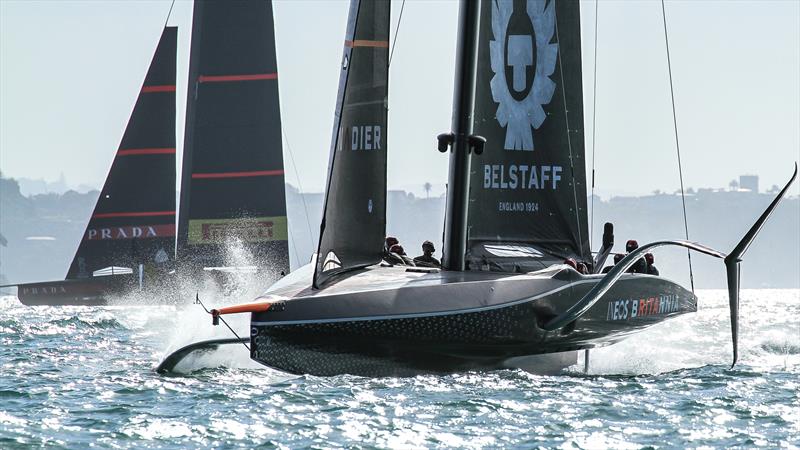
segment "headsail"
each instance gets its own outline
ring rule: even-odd
[[[143,264],[148,272],[151,267],[169,268],[174,257],[175,219],[175,125],[176,105],[175,98],[177,27],[165,27],[114,160],[81,242],[67,274],[68,279],[91,277],[94,271],[112,266],[131,268]]]
[[[334,275],[343,271],[380,262],[385,232],[386,212],[387,111],[390,1],[386,0],[370,1],[352,0],[345,39],[329,163],[329,173],[313,285],[319,288]]]
[[[182,174],[178,245],[178,260],[196,268],[245,264],[264,267],[276,273],[288,269],[288,241],[278,84],[272,3],[254,0],[235,2],[213,1],[195,1],[188,86],[186,127]],[[228,258],[231,248],[235,254],[233,260]]]
[[[474,127],[473,133],[487,138],[484,154],[472,156],[470,180],[470,204],[468,222],[468,259],[472,268],[489,260],[495,269],[506,270],[510,268],[492,264],[508,256],[574,257],[589,260],[589,251],[585,182],[579,3],[575,1],[535,0],[482,0],[481,11]]]

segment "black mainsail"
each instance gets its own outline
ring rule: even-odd
[[[175,99],[177,27],[165,27],[112,165],[81,242],[67,273],[67,279],[92,277],[95,271],[114,266],[136,269],[141,263],[148,272],[151,267],[169,268],[173,260],[175,244],[175,145],[176,103]]]
[[[272,4],[256,0],[234,2],[214,1],[195,1],[188,86],[186,127],[183,160],[178,239],[178,260],[194,267],[225,266],[238,263],[227,260],[226,251],[232,245],[241,245],[250,263],[277,272],[288,270],[288,235],[286,214],[282,142]]]
[[[561,259],[568,257],[590,260],[586,206],[579,6],[577,1],[511,0],[482,0],[481,5],[473,132],[487,139],[484,154],[473,155],[471,161],[467,242],[468,260],[473,269],[489,260],[502,260],[503,256],[548,255]],[[492,270],[507,270],[493,263]]]
[[[351,3],[344,47],[329,163],[329,171],[314,278],[314,287],[320,287],[333,276],[344,271],[380,262],[385,233],[386,213],[387,113],[390,1],[386,0],[370,1],[353,0]]]

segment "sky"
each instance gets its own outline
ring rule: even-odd
[[[116,150],[169,11],[171,0],[83,1],[32,1],[0,0],[0,170],[5,176],[55,180],[63,173],[69,183],[101,186]],[[666,8],[684,181],[687,187],[723,187],[743,173],[760,175],[762,189],[785,183],[800,152],[800,1],[698,1],[666,1]],[[678,171],[660,2],[649,0],[581,1],[585,127],[588,174],[595,151],[596,191],[600,196],[646,194],[656,190],[671,192],[679,188]],[[437,153],[435,135],[450,130],[456,38],[457,1],[406,1],[398,29],[401,1],[392,4],[392,39],[397,34],[390,71],[388,153],[388,187],[422,194],[424,182],[433,183],[432,195],[442,194],[447,177],[447,156]],[[287,181],[307,192],[321,192],[324,188],[348,2],[335,0],[276,1],[274,7]],[[167,23],[179,26],[178,105],[178,151],[182,151],[185,98],[192,3],[177,0]],[[597,48],[596,95],[594,90],[595,44]]]

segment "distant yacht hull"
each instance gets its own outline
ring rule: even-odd
[[[30,283],[18,285],[18,291],[17,296],[21,303],[30,306],[39,306],[43,305],[52,306],[80,305],[85,306],[99,306],[108,304],[108,297],[123,295],[135,288],[135,280],[132,274],[82,279],[74,279],[45,282]]]
[[[141,287],[137,274],[119,274],[78,279],[73,279],[23,284],[18,285],[18,297],[21,303],[31,306],[101,306],[111,304],[116,300],[125,299],[138,303],[172,304],[192,299],[183,295],[184,288],[181,284],[181,279],[191,280],[192,286],[214,286],[218,292],[226,294],[238,288],[273,278],[275,274],[259,270],[254,265],[245,267],[216,267],[193,272],[187,272],[181,277],[174,272],[163,273],[151,279],[146,277]]]
[[[361,271],[324,290],[298,289],[283,283],[259,299],[273,303],[266,312],[253,313],[251,323],[251,357],[262,364],[288,373],[317,375],[408,376],[427,373],[443,373],[520,367],[537,372],[550,372],[574,364],[577,350],[610,345],[671,317],[696,311],[697,298],[679,285],[663,278],[645,275],[626,275],[579,320],[558,331],[546,332],[541,325],[570,307],[596,284],[603,276],[583,276],[563,265],[530,274],[508,274],[488,272],[447,272],[425,273],[406,272],[404,268],[372,267]],[[543,355],[537,363],[533,355]]]

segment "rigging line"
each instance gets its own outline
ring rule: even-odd
[[[557,43],[559,45],[557,58],[559,69],[560,84],[562,93],[562,99],[565,115],[565,120],[570,161],[571,174],[572,178],[573,198],[575,208],[575,216],[578,234],[579,248],[578,250],[582,258],[586,258],[587,255],[582,254],[584,248],[583,245],[578,206],[576,181],[570,131],[569,122],[569,117],[566,99],[564,75],[562,64],[560,35],[559,37],[558,17],[555,3],[551,3],[550,7],[554,8],[554,13],[555,31]],[[587,256],[591,259],[591,254]]]
[[[661,5],[664,31],[665,43],[669,77],[672,111],[675,139],[676,148],[679,172],[680,185],[685,233],[685,237],[688,242],[689,236],[684,189],[681,158],[679,142],[674,93],[673,80],[671,68],[671,61],[669,47],[665,7],[665,1],[661,0]],[[694,292],[694,286],[691,253],[687,249],[687,255],[690,273],[690,281],[693,294]]]
[[[172,0],[167,16],[165,20],[164,27],[162,28],[166,28],[170,17],[171,17],[171,13],[173,9],[175,2],[175,0]]]
[[[594,41],[594,57],[593,82],[593,100],[592,135],[592,173],[591,196],[590,229],[590,246],[593,241],[593,235],[594,229],[593,225],[594,207],[595,185],[595,158],[596,136],[596,119],[597,77],[597,56],[598,20],[599,0],[595,0],[595,18]]]
[[[250,348],[242,339],[224,319],[220,316],[217,316],[233,334],[245,347],[250,352]],[[199,304],[208,314],[212,314],[212,311],[208,310],[204,304],[199,297],[199,293],[200,292],[196,293],[195,304]]]
[[[291,242],[293,250],[294,250],[295,258],[299,263],[300,260],[299,255],[296,244],[295,239],[291,230],[292,229],[287,226],[287,239]],[[287,225],[288,223],[288,216],[287,218]],[[287,212],[287,217],[288,215],[288,210]],[[291,263],[290,265],[290,270],[291,268]]]
[[[401,9],[399,14],[397,26],[396,27],[392,44],[392,47],[387,65],[387,67],[390,66],[393,55],[395,48],[399,30],[402,19],[403,12],[405,3],[405,0],[403,0],[401,5]]]
[[[247,349],[249,353],[250,349],[250,348],[242,339],[233,329],[225,320],[224,318],[220,317],[219,318],[225,325],[234,335],[237,339],[239,339],[242,344]]]
[[[284,127],[283,122],[281,122],[282,135],[284,140],[285,140],[295,176],[297,180],[300,196],[304,209],[308,232],[309,232],[309,240],[312,250],[312,254],[315,247],[313,240],[313,235],[310,224],[310,219],[303,189],[291,147],[289,139]]]

